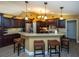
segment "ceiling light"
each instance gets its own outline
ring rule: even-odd
[[[28,20],[28,17],[25,17],[25,20]]]
[[[63,20],[65,18],[61,17],[60,16],[60,20]]]
[[[44,19],[47,19],[47,16],[44,16]]]
[[[27,13],[27,7],[28,1],[25,1],[26,5],[26,13],[25,20],[28,20]]]
[[[47,2],[44,2],[45,8],[45,14],[44,19],[47,19],[46,10],[46,8]]]
[[[60,7],[61,11],[61,12],[60,20],[63,20],[64,19],[62,13],[62,9],[65,7]]]

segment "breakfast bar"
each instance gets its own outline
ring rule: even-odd
[[[39,34],[37,33],[32,33],[20,32],[19,34],[22,36],[20,37],[25,39],[25,47],[26,51],[29,55],[33,53],[34,49],[34,40],[43,40],[45,43],[45,51],[47,51],[47,41],[50,40],[56,40],[60,41],[60,37],[65,34],[61,34],[55,33],[57,34],[53,33],[42,33],[44,34],[40,33]]]

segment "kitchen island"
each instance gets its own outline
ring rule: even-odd
[[[40,33],[41,34],[36,33],[32,33],[20,32],[19,34],[22,36],[20,37],[25,39],[25,47],[26,51],[29,55],[32,54],[33,54],[34,48],[34,40],[43,40],[45,43],[45,51],[47,51],[47,41],[50,40],[56,40],[60,41],[60,37],[65,34],[61,34],[55,33],[57,34],[53,33],[42,33],[44,34]]]

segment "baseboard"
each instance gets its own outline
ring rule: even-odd
[[[26,49],[25,50],[25,51],[29,56],[34,54],[34,52],[31,52]]]
[[[25,48],[25,52],[30,56],[33,56],[34,54],[34,52],[31,52],[26,49]],[[47,55],[47,51],[45,51],[45,55]]]

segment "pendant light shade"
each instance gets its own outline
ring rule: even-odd
[[[25,20],[28,20],[28,17],[26,15]]]
[[[27,7],[28,1],[25,1],[26,7],[26,13],[25,20],[28,20],[27,11]]]
[[[48,3],[46,2],[44,2],[45,10],[45,14],[43,16],[42,14],[36,18],[43,20],[41,19],[43,19],[44,22],[47,18],[46,11],[46,7]],[[41,10],[40,13],[42,12]]]
[[[63,20],[65,18],[61,17],[60,16],[60,20]]]
[[[44,16],[44,19],[47,19],[47,16]]]
[[[62,13],[62,9],[65,7],[60,7],[61,11],[61,12],[60,20],[63,20],[64,19]]]
[[[44,19],[47,19],[46,11],[46,7],[48,3],[46,2],[44,2],[45,8],[45,14]]]

